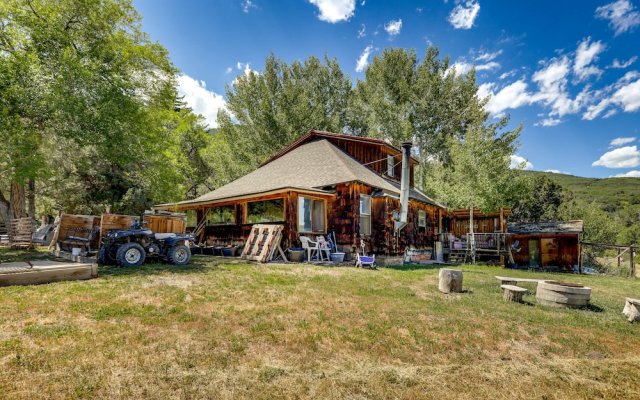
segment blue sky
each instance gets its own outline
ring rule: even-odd
[[[475,64],[482,95],[492,96],[486,108],[494,115],[511,114],[512,124],[523,123],[521,146],[513,162],[526,161],[526,169],[551,170],[591,177],[605,177],[619,175],[640,176],[640,0],[596,1],[475,1],[289,0],[212,0],[208,1],[134,0],[134,4],[143,17],[143,26],[153,39],[167,47],[174,62],[183,74],[179,80],[179,88],[192,108],[203,115],[213,127],[217,110],[224,105],[225,86],[249,69],[261,71],[266,57],[271,53],[286,61],[301,60],[313,55],[335,57],[354,81],[364,76],[363,70],[372,57],[388,47],[413,48],[422,57],[428,44],[438,45],[442,55],[449,55],[459,72]]]

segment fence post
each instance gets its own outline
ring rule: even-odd
[[[583,272],[583,246],[581,242],[578,242],[579,252],[578,259],[579,257],[578,263],[579,261],[579,273],[582,274]]]
[[[630,246],[629,250],[630,254],[630,274],[632,278],[635,278],[635,270],[634,251],[634,246]]]

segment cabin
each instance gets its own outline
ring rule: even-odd
[[[581,241],[584,225],[582,220],[562,222],[558,221],[527,223],[508,223],[508,231],[513,251],[513,258],[517,267],[522,267],[552,271],[571,272],[578,269],[581,250]]]
[[[414,187],[414,172],[419,162],[411,156],[411,146],[406,144],[400,149],[383,140],[312,130],[267,160],[254,171],[211,192],[194,199],[176,203],[157,205],[155,209],[186,212],[188,228],[202,227],[198,239],[205,246],[243,245],[250,233],[252,224],[283,224],[283,248],[300,246],[300,235],[313,237],[334,232],[337,249],[352,255],[364,240],[368,252],[389,256],[403,255],[408,250],[433,251],[447,209]],[[401,194],[403,175],[406,180],[405,195]],[[406,199],[406,210],[403,210],[401,199]]]

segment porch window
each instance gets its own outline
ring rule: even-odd
[[[421,228],[426,228],[426,211],[422,210],[419,210],[418,217],[418,226]]]
[[[225,225],[230,225],[235,224],[235,208],[232,204],[228,206],[221,206],[208,208],[206,214],[206,226]]]
[[[306,233],[320,233],[325,231],[325,201],[323,200],[304,197],[300,195],[299,199],[298,212],[298,231]]]
[[[359,231],[361,235],[371,235],[371,196],[367,195],[362,195],[361,193],[360,198],[360,229]]]
[[[186,217],[186,227],[189,228],[195,228],[197,225],[197,219],[196,210],[192,209],[191,210],[187,210],[185,211]]]
[[[251,224],[259,223],[276,222],[284,221],[284,200],[280,198],[280,199],[267,200],[263,201],[249,202],[247,205],[247,216],[246,223]]]

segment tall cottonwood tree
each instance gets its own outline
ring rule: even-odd
[[[266,59],[265,68],[259,73],[253,72],[240,76],[226,89],[227,109],[220,112],[218,133],[226,139],[224,145],[236,167],[227,171],[233,178],[254,168],[278,150],[309,130],[314,129],[342,132],[346,125],[346,116],[351,87],[351,82],[343,73],[337,61],[326,57],[321,61],[315,57],[311,57],[302,62],[295,61],[290,65],[272,55]]]
[[[65,177],[55,174],[62,169],[67,174],[82,173],[83,167],[103,166],[108,170],[129,172],[135,169],[147,173],[157,167],[162,171],[166,161],[162,156],[163,139],[167,131],[161,114],[173,109],[175,98],[175,70],[162,46],[151,42],[140,28],[140,18],[128,0],[62,0],[54,2],[42,0],[6,0],[0,6],[0,124],[3,128],[0,149],[0,209],[5,219],[25,215],[24,190],[32,182]],[[53,164],[51,160],[64,160],[64,166]],[[61,157],[65,152],[69,152],[69,158]]]

